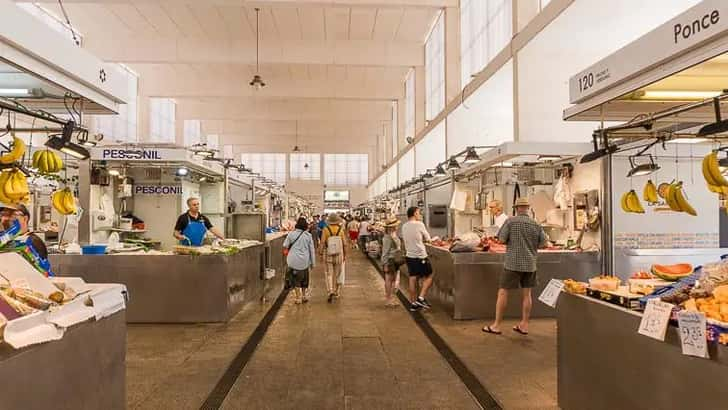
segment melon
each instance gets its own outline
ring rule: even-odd
[[[676,281],[689,275],[693,273],[693,268],[691,264],[683,263],[682,264],[666,265],[653,264],[651,268],[651,272],[656,276],[664,280],[671,281]]]

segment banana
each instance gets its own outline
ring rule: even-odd
[[[47,173],[51,172],[52,168],[52,165],[50,157],[50,151],[46,150],[41,158],[41,170],[43,173]]]
[[[717,156],[717,152],[713,151],[704,157],[703,172],[705,177],[707,182],[713,185],[718,186],[728,186],[728,181],[722,174],[720,170]],[[709,175],[710,176],[705,175],[706,169]]]
[[[668,189],[667,198],[666,196],[666,201],[668,205],[672,211],[681,212],[682,210],[677,202],[675,195],[677,187],[677,183],[671,183]]]
[[[627,198],[629,194],[629,192],[625,192],[621,197],[620,202],[621,207],[624,212],[628,213],[632,212],[627,203]]]
[[[11,202],[15,203],[20,201],[24,198],[29,195],[29,190],[26,178],[24,174],[18,170],[13,170],[3,185],[4,194]]]
[[[0,201],[4,204],[8,204],[12,202],[12,201],[5,193],[4,187],[6,183],[10,176],[10,172],[0,172]]]
[[[42,155],[43,151],[35,151],[32,158],[32,162],[31,166],[34,168],[38,169],[39,167],[39,162],[40,158]]]
[[[627,197],[627,201],[628,207],[633,211],[631,212],[640,213],[645,213],[645,211],[641,204],[641,203],[637,194],[634,190],[630,190]]]
[[[64,200],[64,204],[65,208],[69,211],[70,214],[75,214],[77,210],[76,205],[76,200],[72,192],[67,188],[65,191]]]
[[[653,204],[659,202],[658,197],[657,188],[652,180],[648,180],[643,190],[643,199],[649,204]]]
[[[54,152],[51,152],[53,160],[54,160],[54,171],[52,172],[58,172],[62,170],[63,166],[63,162],[60,156]]]
[[[678,182],[673,189],[673,196],[675,200],[676,204],[677,204],[681,211],[685,212],[693,216],[697,216],[697,213],[694,208],[690,205],[685,197],[682,187],[682,182]]]
[[[58,212],[63,215],[65,215],[69,214],[69,212],[65,207],[62,200],[61,201],[62,191],[58,190],[59,191],[54,191],[51,196],[51,201],[54,208]]]
[[[723,189],[725,187],[721,187],[713,185],[709,183],[707,185],[709,191],[714,193],[721,194],[724,192]]]
[[[22,158],[25,152],[26,147],[24,141],[17,137],[13,137],[13,144],[12,148],[10,152],[0,156],[0,164],[11,164]]]

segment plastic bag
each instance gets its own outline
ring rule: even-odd
[[[460,240],[452,244],[449,250],[454,253],[463,252],[473,252],[477,251],[480,244],[480,239],[474,241],[470,240],[466,241]]]

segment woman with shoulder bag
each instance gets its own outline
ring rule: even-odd
[[[390,218],[385,225],[385,234],[383,239],[381,260],[385,274],[385,305],[392,307],[398,305],[394,297],[394,292],[395,282],[399,273],[399,268],[405,264],[405,258],[400,238],[397,235],[397,231],[400,221],[395,218]]]
[[[307,230],[308,226],[306,219],[302,217],[297,222],[294,231],[288,234],[283,244],[288,266],[285,283],[286,289],[294,289],[295,301],[296,304],[304,303],[308,302],[307,291],[309,284],[309,271],[315,267],[315,250],[313,238]]]

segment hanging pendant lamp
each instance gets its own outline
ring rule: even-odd
[[[249,84],[252,87],[256,90],[259,90],[267,85],[266,84],[262,79],[262,78],[259,74],[259,13],[260,9],[255,7],[256,17],[256,73],[253,78]]]

